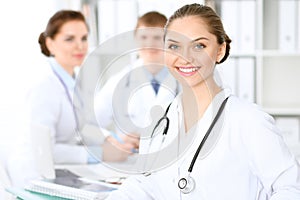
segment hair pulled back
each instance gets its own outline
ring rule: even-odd
[[[41,33],[38,40],[41,50],[41,51],[44,55],[48,57],[52,56],[49,50],[46,45],[46,38],[49,37],[53,39],[59,31],[64,24],[70,21],[80,21],[84,22],[87,26],[88,27],[84,16],[81,12],[72,10],[63,10],[56,12],[49,20],[45,31]]]

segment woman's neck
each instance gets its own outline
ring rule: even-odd
[[[197,123],[199,119],[201,119],[206,110],[214,98],[221,90],[221,88],[216,84],[214,80],[210,80],[212,81],[207,81],[194,87],[183,87],[182,101],[184,117],[185,121],[185,126],[186,132],[195,124]]]
[[[72,78],[74,75],[74,70],[75,66],[69,66],[59,62],[57,59],[56,62],[69,74]]]
[[[70,67],[64,66],[63,67],[70,76],[73,77],[74,75],[74,68],[76,67],[72,67],[68,66]]]

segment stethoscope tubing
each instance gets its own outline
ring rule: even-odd
[[[229,97],[227,97],[222,103],[216,115],[207,131],[200,144],[197,149],[195,154],[194,155],[188,170],[189,173],[191,173],[193,169],[194,165],[201,150],[209,136],[214,126],[218,120],[222,113],[227,102]]]
[[[208,138],[210,134],[216,123],[220,117],[224,109],[229,98],[229,96],[225,99],[224,99],[220,107],[219,108],[217,113],[209,127],[204,136],[195,153],[188,169],[188,176],[184,177],[181,177],[178,182],[178,186],[181,192],[185,194],[189,193],[194,190],[196,184],[195,180],[191,177],[191,175],[193,168],[201,150]],[[169,127],[169,119],[167,116],[170,107],[172,103],[172,101],[168,106],[164,114],[157,122],[151,134],[151,139],[149,147],[150,146],[151,146],[154,133],[159,126],[163,121],[164,120],[166,120],[166,125],[164,129],[162,134],[163,138],[161,145],[161,147],[163,143],[167,134]]]
[[[219,109],[210,126],[204,136],[194,155],[188,170],[189,173],[191,173],[193,169],[194,165],[201,150],[209,136],[214,126],[218,120],[222,113],[224,109],[229,97],[227,97],[222,103]],[[153,129],[152,133],[151,134],[151,139],[150,144],[152,143],[152,139],[155,131],[159,126],[162,122],[164,120],[166,120],[166,126],[163,131],[162,136],[163,134],[163,138],[166,136],[169,128],[169,119],[167,116],[169,109],[172,104],[172,101],[168,106],[164,114],[158,121]]]
[[[79,129],[79,124],[77,116],[75,111],[74,108],[72,101],[72,99],[69,93],[69,91],[66,85],[60,76],[54,69],[51,65],[51,68],[55,76],[57,77],[61,84],[63,86],[67,96],[68,100],[69,104],[70,103],[72,110],[75,120],[75,126],[77,131],[79,130],[78,127]]]

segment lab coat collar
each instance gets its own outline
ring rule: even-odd
[[[166,67],[163,67],[154,77],[145,67],[145,72],[148,79],[148,80],[152,80],[153,78],[161,84],[164,81],[168,74],[168,71]]]
[[[185,134],[184,124],[184,120],[182,114],[182,93],[178,95],[175,101],[177,105],[177,112],[181,114],[179,114],[179,121],[181,125],[179,133],[181,134],[180,145],[180,149],[186,146],[190,146],[189,153],[193,155],[203,138],[205,134],[217,113],[222,103],[227,97],[231,95],[231,90],[227,88],[223,88],[213,99],[206,110],[203,115],[193,127],[191,127],[189,131]],[[202,149],[198,157],[200,159],[204,159],[214,148],[221,135],[221,132],[219,128],[220,122],[216,124],[216,125]],[[223,121],[223,114],[218,121]],[[225,112],[225,108],[223,112]]]
[[[69,75],[64,69],[55,59],[56,58],[49,58],[49,62],[53,71],[60,77],[69,90],[73,91],[75,87],[75,81],[72,76]]]
[[[154,78],[161,84],[168,75],[169,72],[168,71],[167,67],[164,67],[154,76],[145,68],[142,66],[144,66],[144,62],[142,58],[141,60],[140,58],[136,60],[132,66],[132,69],[136,69],[136,68],[143,67],[143,68],[144,72],[146,76],[147,80],[152,80]]]

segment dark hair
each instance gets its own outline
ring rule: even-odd
[[[38,41],[40,45],[41,51],[43,54],[49,57],[52,55],[46,45],[46,37],[50,37],[50,38],[54,39],[55,35],[59,32],[60,28],[67,22],[72,21],[81,21],[85,23],[88,29],[88,27],[84,15],[80,12],[79,11],[67,10],[63,10],[56,12],[49,20],[45,31],[40,34]]]
[[[167,21],[167,20],[166,16],[156,11],[151,11],[146,13],[140,17],[138,19],[135,30],[139,28],[142,25],[144,25],[148,27],[164,27]]]
[[[168,20],[165,27],[165,32],[166,34],[167,29],[170,25],[175,19],[181,18],[189,16],[198,16],[205,21],[207,25],[209,28],[209,32],[216,36],[218,44],[224,44],[222,43],[226,42],[226,51],[224,56],[221,61],[217,62],[217,64],[219,64],[225,61],[229,55],[230,50],[230,46],[231,40],[226,33],[223,27],[223,25],[221,19],[211,7],[195,3],[193,4],[189,4],[184,6],[180,8],[176,11],[174,13]]]

